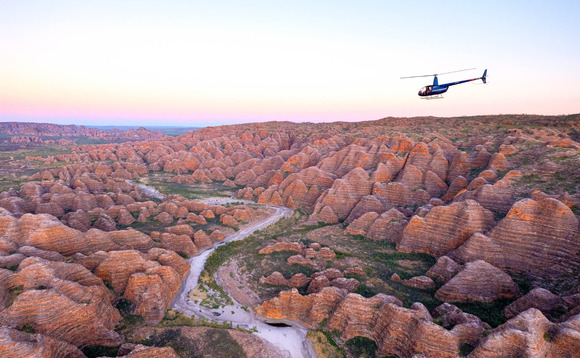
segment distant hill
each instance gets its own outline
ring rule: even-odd
[[[58,139],[56,137],[66,138],[83,137],[94,140],[111,140],[115,141],[122,140],[133,140],[156,139],[162,138],[166,135],[161,131],[152,131],[142,127],[131,128],[125,129],[113,128],[106,130],[91,127],[72,125],[62,125],[47,123],[2,122],[0,125],[0,134],[5,138],[15,136],[19,136],[30,139],[32,141],[49,137],[53,139]]]

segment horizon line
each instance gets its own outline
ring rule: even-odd
[[[363,119],[355,121],[336,120],[322,121],[303,121],[281,120],[251,121],[242,122],[237,120],[225,121],[220,121],[212,123],[208,123],[174,124],[175,123],[167,124],[156,123],[150,124],[133,124],[130,122],[119,124],[83,124],[79,122],[75,122],[43,121],[42,119],[6,120],[0,118],[0,123],[20,123],[43,124],[52,124],[64,126],[70,125],[81,126],[92,128],[107,127],[117,128],[121,127],[168,128],[202,128],[216,126],[254,124],[280,122],[303,124],[343,123],[356,123],[374,121],[391,118],[399,119],[426,118],[451,118],[474,117],[507,116],[541,116],[554,117],[580,115],[580,111],[576,113],[548,114],[522,113],[502,113],[494,114],[462,115],[440,116],[429,115],[407,116],[388,116],[372,119]]]

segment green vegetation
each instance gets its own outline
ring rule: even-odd
[[[495,210],[491,209],[493,210],[489,210],[494,214],[494,218],[496,222],[498,222],[504,218],[507,214],[507,212],[503,212]]]
[[[293,224],[302,216],[296,212],[291,218],[282,218],[276,223],[262,230],[258,230],[243,240],[229,242],[221,246],[217,247],[207,260],[202,275],[213,277],[218,268],[235,256],[239,254],[253,255],[256,258],[260,258],[257,254],[258,246],[266,240],[274,238],[282,234],[292,230]]]
[[[45,165],[44,161],[34,160],[26,160],[25,157],[41,157],[54,156],[64,154],[71,154],[70,148],[62,146],[58,144],[30,143],[16,143],[4,142],[5,139],[9,139],[11,136],[0,134],[0,192],[6,191],[12,188],[19,190],[21,185],[29,181],[28,177],[39,171],[44,169],[66,165],[68,163],[62,162],[58,162]]]
[[[307,338],[312,342],[316,356],[322,358],[343,358],[344,356],[343,350],[337,346],[333,339],[332,341],[332,345],[325,334],[322,331],[318,330],[316,331],[307,331]]]
[[[150,172],[149,175],[141,177],[140,181],[145,184],[155,188],[165,195],[181,195],[186,198],[191,199],[201,199],[209,197],[232,197],[232,188],[226,187],[219,183],[215,182],[206,184],[207,183],[189,184],[177,183],[169,181],[176,174],[162,171],[158,171],[156,172]]]
[[[156,325],[159,327],[164,327],[187,326],[197,326],[196,321],[194,317],[189,317],[185,315],[178,311],[172,309],[168,309],[165,314],[161,322]]]
[[[535,282],[533,277],[532,277],[525,274],[521,275],[511,276],[514,281],[519,287],[521,294],[524,295],[526,294],[536,286]]]
[[[226,330],[210,328],[204,331],[192,338],[184,333],[184,329],[178,328],[166,329],[161,332],[154,335],[148,339],[146,343],[153,346],[160,347],[171,346],[180,357],[194,357],[213,356],[217,352],[224,357],[241,358],[246,357],[244,350],[239,344]]]
[[[93,358],[106,356],[111,357],[116,357],[120,346],[109,347],[105,346],[97,345],[90,345],[82,348],[82,352],[89,358]]]
[[[467,356],[467,355],[473,351],[475,347],[472,345],[468,343],[465,343],[460,346],[460,356],[463,357]]]
[[[8,191],[10,188],[14,188],[15,190],[19,190],[22,185],[28,181],[27,177],[21,177],[7,176],[5,177],[1,177],[0,180],[0,192]]]
[[[277,270],[287,278],[297,273],[303,273],[308,276],[318,270],[302,265],[289,265],[286,260],[297,252],[285,251],[264,255],[257,254],[260,248],[280,236],[288,237],[290,241],[300,241],[306,245],[315,242],[309,237],[316,237],[321,246],[328,246],[336,252],[336,259],[322,262],[328,268],[332,267],[342,270],[350,266],[349,261],[359,262],[366,272],[364,276],[355,275],[361,284],[356,292],[366,297],[381,293],[392,295],[402,300],[407,307],[418,301],[423,303],[428,309],[433,309],[442,302],[433,298],[434,291],[427,291],[409,287],[390,281],[390,276],[396,272],[404,279],[424,274],[436,261],[434,257],[419,253],[402,253],[396,250],[395,244],[384,240],[374,240],[361,236],[331,234],[328,237],[308,234],[319,229],[323,230],[330,225],[322,223],[316,225],[300,226],[299,222],[304,216],[297,210],[292,218],[283,218],[277,223],[242,240],[228,243],[217,248],[207,260],[203,275],[210,278],[213,285],[213,276],[218,268],[234,258],[241,264],[240,272],[250,277],[266,276]],[[248,286],[263,299],[268,299],[277,295],[284,287],[258,284],[257,279],[247,281]],[[304,294],[304,287],[298,290]]]
[[[339,339],[340,335],[340,333],[338,330],[335,330],[331,331],[324,331],[322,332],[326,338],[330,345],[335,346],[333,347],[338,347],[338,345],[335,340],[336,339],[334,338]]]
[[[54,156],[64,154],[70,154],[72,153],[71,149],[58,144],[30,143],[11,143],[9,142],[5,143],[0,138],[0,159],[7,159],[12,158],[12,160],[19,160],[24,159],[27,157],[41,157]]]
[[[245,203],[240,201],[236,201],[238,202],[232,202],[224,204],[221,206],[228,207],[228,208],[234,206],[245,205]]]
[[[201,318],[189,317],[181,313],[181,312],[169,309],[165,314],[161,322],[154,327],[166,328],[164,327],[181,327],[185,326],[194,327],[205,327],[225,329],[235,329],[247,333],[253,333],[253,331],[246,329],[238,327],[233,327],[232,322],[223,322],[211,321],[206,319],[202,317]]]
[[[452,303],[466,313],[470,313],[475,315],[492,326],[492,327],[496,327],[506,322],[506,317],[502,314],[502,310],[514,300],[508,299],[500,299],[490,303],[473,302],[471,303],[459,303],[461,302]]]
[[[132,314],[132,303],[128,300],[124,298],[120,298],[116,305],[116,307],[121,315],[121,320],[117,326],[115,330],[122,334],[127,334],[133,331],[140,326],[144,325],[143,319],[140,315],[136,314]]]
[[[370,339],[365,337],[358,336],[346,341],[344,347],[352,356],[357,357],[362,357],[373,358],[377,357],[377,345],[374,341]]]
[[[147,222],[141,222],[135,221],[129,225],[117,225],[117,229],[122,230],[126,229],[130,227],[134,229],[149,235],[151,232],[155,231],[164,232],[165,228],[176,225],[178,219],[174,219],[171,223],[163,223],[155,219],[152,215],[151,217],[147,218]]]
[[[9,288],[8,291],[8,298],[6,304],[6,306],[7,308],[11,306],[14,301],[18,296],[24,292],[22,284],[18,286]]]
[[[36,333],[36,330],[30,325],[26,324],[22,327],[21,331],[32,334]]]
[[[485,169],[485,167],[478,167],[470,169],[469,176],[472,180],[473,179],[479,176]]]
[[[379,293],[376,288],[367,286],[366,284],[362,283],[360,285],[355,292],[356,293],[368,298],[373,296]]]
[[[204,271],[201,275],[205,274],[213,277],[213,275],[221,265],[222,265],[237,253],[242,246],[251,238],[249,237],[245,239],[240,241],[235,241],[229,242],[221,246],[218,246],[208,258],[205,264]]]
[[[340,264],[344,260],[355,260],[360,263],[365,272],[364,276],[353,277],[362,282],[356,292],[366,297],[370,297],[378,293],[392,295],[399,298],[407,308],[415,302],[422,302],[429,310],[442,303],[433,297],[434,290],[427,291],[405,286],[400,283],[390,281],[392,273],[396,273],[403,279],[409,279],[415,276],[425,275],[426,271],[436,262],[435,258],[423,253],[404,253],[397,251],[395,244],[385,240],[374,240],[361,236],[345,235],[339,236],[333,235],[327,239],[321,236],[321,242],[327,243],[337,254],[334,266],[343,269],[349,265]]]
[[[274,253],[270,255],[257,255],[258,250],[264,243],[283,235],[288,236],[296,234],[298,232],[302,232],[303,228],[295,228],[296,224],[303,215],[297,210],[292,217],[280,219],[277,223],[271,225],[265,229],[256,231],[251,235],[242,240],[230,242],[218,247],[209,257],[206,262],[202,276],[208,278],[205,284],[214,285],[215,280],[213,276],[219,267],[225,264],[235,257],[237,261],[244,264],[240,268],[240,273],[249,275],[252,277],[259,277],[270,273],[275,270],[279,271],[284,275],[288,275],[299,272],[303,272],[307,275],[311,275],[315,271],[311,268],[298,265],[289,265],[286,261],[288,257],[297,253],[291,251]],[[278,293],[283,287],[260,285],[256,281],[247,283],[253,285],[251,289],[267,298],[270,298]]]
[[[198,289],[202,292],[207,293],[206,297],[201,301],[201,306],[210,309],[217,309],[221,307],[229,306],[233,305],[233,301],[230,297],[220,285],[218,285],[214,278],[211,280],[206,277],[202,279],[205,283],[198,284]]]

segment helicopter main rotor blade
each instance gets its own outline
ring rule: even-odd
[[[400,79],[416,78],[423,77],[430,77],[447,74],[465,71],[477,69],[475,68],[468,68],[470,69],[465,69],[447,72],[435,74],[424,75],[408,76],[404,77],[400,77]]]
[[[427,77],[438,76],[435,74],[432,74],[428,75],[422,75],[412,76],[400,77],[400,79],[416,78],[423,77]]]
[[[475,70],[477,68],[468,68],[470,69],[465,69],[453,71],[442,73],[437,74],[439,75],[448,74],[453,73],[465,71],[471,70]]]

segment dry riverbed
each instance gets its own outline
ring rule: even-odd
[[[226,268],[227,276],[233,280],[226,280],[226,285],[217,290],[213,289],[207,285],[207,278],[200,277],[206,261],[216,247],[224,243],[220,243],[212,248],[188,260],[191,266],[190,272],[183,282],[180,290],[173,303],[172,308],[184,314],[219,322],[231,322],[233,327],[240,327],[254,331],[256,335],[285,351],[287,357],[315,357],[310,341],[306,337],[307,329],[291,322],[286,322],[293,326],[282,327],[270,325],[254,313],[251,307],[259,303],[256,296],[249,291],[237,285],[234,274],[231,269]],[[242,240],[256,231],[275,223],[280,219],[292,215],[292,210],[282,207],[268,206],[274,213],[265,219],[241,227],[239,231],[227,237],[224,242]],[[228,200],[221,198],[209,198],[205,201],[212,204],[226,204]],[[215,280],[220,284],[225,281],[219,279]],[[233,199],[229,201],[238,201]]]

